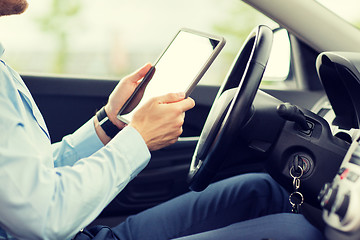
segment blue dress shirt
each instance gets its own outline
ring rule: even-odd
[[[50,138],[45,122],[30,93],[20,76],[0,59],[0,228],[0,239],[7,239],[9,233],[13,236],[20,239],[65,239],[73,237],[76,233],[94,220],[108,203],[146,166],[150,158],[150,154],[140,134],[133,127],[126,127],[105,146],[101,142],[97,136],[94,128],[93,119],[90,120],[74,133],[66,137],[59,143],[51,145]],[[0,58],[5,49],[0,45]]]

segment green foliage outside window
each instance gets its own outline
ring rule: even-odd
[[[42,31],[52,35],[56,42],[57,48],[54,54],[54,60],[52,72],[55,73],[64,73],[67,59],[68,55],[69,42],[68,41],[68,28],[72,23],[81,10],[82,6],[81,0],[52,0],[51,7],[47,13],[42,16],[35,18],[35,20],[38,24]]]

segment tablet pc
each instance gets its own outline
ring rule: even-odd
[[[182,28],[175,36],[156,61],[138,86],[119,112],[118,117],[123,121],[128,123],[131,119],[133,113],[150,98],[163,95],[170,93],[184,92],[187,98],[208,69],[225,44],[225,39],[222,37],[185,28]],[[129,109],[134,109],[129,114]]]

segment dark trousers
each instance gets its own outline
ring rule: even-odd
[[[128,240],[143,240],[172,239],[177,238],[190,240],[213,239],[229,240],[233,239],[260,240],[266,239],[279,240],[297,239],[316,240],[323,239],[322,233],[310,224],[302,215],[290,213],[290,205],[288,199],[289,194],[268,175],[259,173],[260,174],[246,174],[221,181],[211,185],[201,193],[191,192],[133,216],[128,217],[124,222],[113,228],[109,236],[115,239]]]

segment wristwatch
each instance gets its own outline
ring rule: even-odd
[[[106,107],[102,107],[97,113],[96,116],[99,122],[99,124],[106,134],[108,136],[111,138],[114,138],[118,132],[120,132],[123,128],[120,129],[115,125],[111,122],[106,113],[105,108]],[[128,124],[124,123],[124,127]]]

